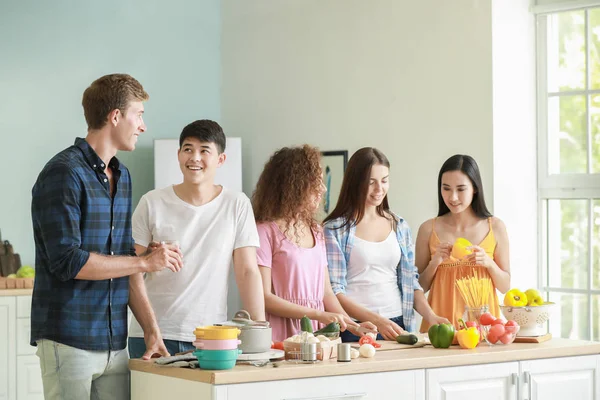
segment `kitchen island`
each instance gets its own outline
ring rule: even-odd
[[[524,400],[581,399],[600,400],[600,342],[577,341],[564,339],[555,339],[542,343],[517,343],[493,346],[482,345],[472,350],[465,350],[454,346],[449,349],[435,349],[431,346],[378,352],[373,359],[358,358],[349,363],[338,363],[335,359],[313,364],[295,364],[291,362],[282,362],[260,367],[241,365],[226,371],[212,371],[158,366],[152,361],[130,360],[132,400],[178,398],[222,400],[246,399],[327,400],[346,399],[409,399],[422,400],[483,398]]]

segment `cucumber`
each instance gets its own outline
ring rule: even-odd
[[[317,336],[321,334],[332,333],[337,333],[340,331],[340,327],[339,323],[335,322],[329,324],[323,328],[315,332],[315,336]]]
[[[412,334],[404,334],[396,337],[396,341],[401,344],[413,345],[417,343],[418,339],[416,335]]]
[[[305,316],[301,318],[301,331],[306,332],[313,333],[312,321],[306,316]]]

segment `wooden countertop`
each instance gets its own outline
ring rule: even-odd
[[[418,348],[378,352],[373,359],[358,358],[349,363],[338,363],[335,359],[313,364],[295,364],[291,362],[282,362],[276,367],[269,365],[262,367],[256,367],[248,365],[238,365],[233,370],[219,371],[171,367],[155,365],[153,361],[146,361],[135,359],[129,361],[130,370],[213,384],[231,384],[342,375],[418,369],[480,364],[583,355],[600,354],[600,342],[580,341],[564,339],[553,339],[543,343],[514,343],[509,345],[483,346],[470,350],[465,350],[453,345],[450,349],[436,349],[430,346]]]
[[[0,297],[5,296],[31,296],[33,291],[33,289],[3,289],[1,290],[0,291]]]

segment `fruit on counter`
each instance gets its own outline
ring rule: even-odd
[[[352,348],[350,350],[351,359],[355,359],[359,357],[360,355],[360,353],[358,349]]]
[[[375,356],[376,350],[374,346],[370,344],[362,344],[359,349],[360,356],[364,357],[365,358],[371,358]]]
[[[473,349],[479,344],[481,336],[479,330],[475,326],[467,327],[463,320],[459,318],[459,323],[460,329],[456,332],[457,340],[461,348],[468,349]]]
[[[492,344],[496,344],[500,342],[504,344],[508,344],[514,342],[515,336],[519,329],[519,325],[514,320],[510,320],[505,322],[501,319],[495,319],[492,324],[488,331],[486,338],[488,342]]]
[[[451,324],[437,324],[431,326],[428,331],[428,335],[431,343],[435,348],[449,348],[452,343],[454,338],[455,332],[454,326]]]
[[[514,307],[522,307],[527,305],[528,303],[527,295],[518,289],[515,288],[508,291],[504,298],[504,305]]]
[[[301,318],[301,331],[313,333],[312,321],[311,321],[306,315]]]
[[[472,254],[472,251],[467,249],[468,247],[473,246],[471,242],[464,238],[458,237],[454,243],[452,249],[451,256],[457,259],[462,259],[468,255]]]
[[[478,328],[478,326],[477,322],[473,321],[466,321],[465,324],[465,326],[469,328],[472,327]]]
[[[284,343],[282,342],[276,342],[270,347],[273,349],[284,350]]]
[[[518,331],[519,327],[518,323],[517,322],[513,320],[510,320],[506,322],[505,327],[505,331],[508,333],[515,333]]]
[[[13,273],[14,274],[10,274],[5,278],[10,279],[16,279],[17,277],[17,275]]]
[[[396,337],[397,344],[398,343],[403,344],[412,345],[416,344],[418,342],[418,338],[416,335],[412,334],[403,334]]]
[[[368,336],[365,335],[360,338],[359,343],[360,345],[367,344],[371,344],[372,346],[376,348],[380,348],[381,346],[381,344],[377,343],[376,342],[372,337]]]
[[[17,270],[16,275],[19,278],[31,278],[35,276],[35,272],[34,268],[28,265],[23,265],[25,266],[22,266]]]
[[[527,298],[527,305],[530,306],[539,306],[544,304],[544,301],[541,295],[538,290],[534,289],[529,289],[525,291],[525,294]]]
[[[492,325],[492,324],[496,318],[491,314],[492,313],[487,312],[481,315],[479,320],[481,324],[485,326]]]

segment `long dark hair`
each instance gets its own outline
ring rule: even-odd
[[[439,203],[438,217],[451,212],[443,200],[441,189],[442,181],[442,176],[445,172],[454,171],[462,171],[469,179],[474,188],[474,192],[471,206],[475,214],[480,218],[487,218],[492,216],[486,205],[484,198],[483,186],[478,165],[471,156],[458,154],[451,157],[445,161],[440,170],[438,178],[438,205]]]
[[[337,203],[334,210],[325,218],[324,223],[342,217],[345,222],[340,226],[334,227],[338,229],[358,224],[362,219],[364,215],[366,198],[367,196],[371,170],[374,165],[382,165],[389,168],[390,164],[388,159],[382,152],[375,148],[369,147],[365,147],[360,149],[353,154],[348,163],[344,176]],[[387,193],[382,202],[376,210],[379,215],[387,218],[391,213],[389,207]]]

